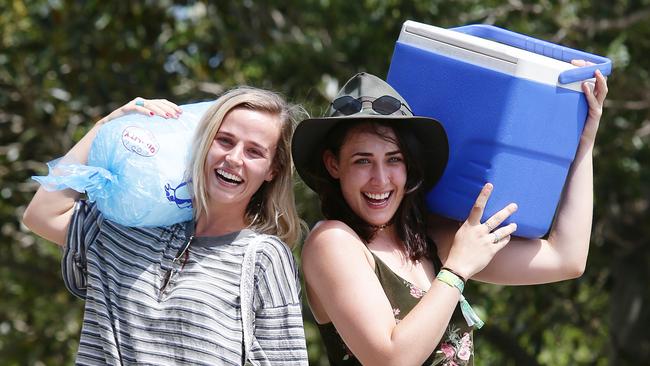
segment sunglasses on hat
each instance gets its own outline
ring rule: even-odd
[[[347,116],[360,112],[362,109],[363,102],[371,102],[371,106],[374,111],[384,115],[389,115],[394,113],[401,109],[402,104],[409,112],[413,113],[408,106],[392,96],[386,95],[382,96],[371,101],[367,98],[359,97],[361,98],[357,98],[347,95],[335,99],[331,104],[333,109],[337,112]]]

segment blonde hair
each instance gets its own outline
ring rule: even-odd
[[[250,228],[258,232],[277,236],[290,247],[300,240],[304,225],[297,214],[293,190],[293,168],[290,144],[294,128],[299,117],[306,112],[301,107],[289,104],[278,93],[251,87],[237,87],[220,96],[206,112],[197,127],[191,152],[186,179],[189,183],[195,218],[197,219],[202,215],[208,215],[208,195],[206,185],[205,163],[209,149],[224,119],[229,112],[237,108],[241,108],[268,113],[279,118],[281,125],[280,134],[271,168],[274,172],[273,180],[264,183],[253,196],[246,209],[245,218]]]

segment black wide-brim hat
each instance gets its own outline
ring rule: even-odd
[[[292,155],[295,167],[302,180],[313,190],[317,190],[316,181],[311,173],[318,170],[323,165],[322,154],[322,142],[331,130],[340,123],[348,123],[363,120],[375,120],[407,126],[413,130],[413,135],[419,140],[421,147],[415,151],[421,151],[420,156],[414,156],[422,165],[424,172],[423,188],[427,190],[433,187],[440,178],[446,166],[449,152],[447,136],[443,127],[436,119],[426,117],[414,116],[407,103],[388,83],[373,75],[366,73],[358,73],[345,84],[334,100],[346,96],[359,100],[371,101],[387,95],[397,99],[402,103],[399,110],[388,116],[375,111],[371,108],[362,108],[359,112],[349,115],[343,115],[335,109],[331,103],[326,117],[305,119],[297,126],[292,139]]]

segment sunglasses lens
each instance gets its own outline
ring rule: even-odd
[[[397,111],[401,108],[402,103],[397,99],[390,96],[386,95],[376,99],[372,103],[372,107],[375,111],[384,115],[388,115],[393,113]]]
[[[344,115],[350,115],[359,112],[361,109],[362,105],[360,101],[356,99],[349,96],[345,96],[338,98],[332,102],[333,108]]]

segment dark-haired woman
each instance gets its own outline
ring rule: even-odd
[[[466,220],[462,225],[446,222],[429,224],[423,204],[423,194],[435,184],[445,167],[448,148],[445,134],[438,121],[413,115],[403,98],[379,78],[362,72],[349,80],[332,104],[328,117],[305,120],[297,128],[292,143],[294,163],[304,182],[319,194],[325,220],[315,226],[306,241],[302,253],[302,264],[310,307],[319,325],[331,365],[473,365],[473,329],[482,327],[482,322],[462,295],[465,282],[470,279],[506,284],[527,284],[549,282],[576,277],[583,271],[587,255],[590,232],[592,178],[591,153],[607,89],[605,79],[597,72],[595,90],[583,86],[589,105],[589,115],[554,226],[548,240],[527,240],[511,237],[517,226],[513,224],[498,226],[518,208],[513,202],[482,223],[481,218],[492,188],[489,182],[484,186]],[[508,245],[512,240],[525,242]]]

